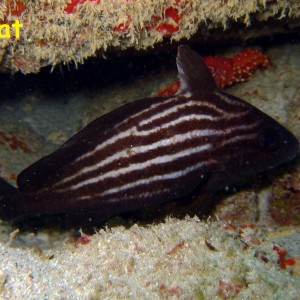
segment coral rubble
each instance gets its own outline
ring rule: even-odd
[[[90,237],[88,243],[77,242],[60,249],[54,249],[43,251],[16,248],[0,243],[0,256],[2,263],[0,269],[0,298],[5,299],[35,299],[39,298],[60,299],[225,299],[233,298],[240,299],[296,299],[300,285],[299,274],[295,273],[297,262],[291,258],[286,258],[286,251],[276,245],[264,234],[255,228],[249,227],[236,228],[218,223],[210,223],[200,222],[198,218],[181,220],[171,219],[158,225],[147,227],[135,225],[128,229],[121,227],[103,230]]]

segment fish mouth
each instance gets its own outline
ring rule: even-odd
[[[292,133],[288,132],[289,134],[288,139],[285,139],[284,142],[287,145],[288,149],[288,153],[286,158],[288,162],[289,161],[295,158],[300,156],[299,142],[298,140]]]

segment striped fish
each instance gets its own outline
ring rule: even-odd
[[[244,101],[221,91],[217,86],[213,77],[201,57],[187,46],[180,46],[178,50],[177,63],[181,87],[176,95],[168,98],[154,98],[135,101],[119,108],[95,120],[54,152],[25,169],[18,177],[18,190],[1,180],[0,185],[0,218],[11,219],[21,216],[36,215],[58,215],[63,214],[82,217],[82,223],[87,219],[94,223],[120,213],[174,201],[192,192],[196,189],[204,194],[212,194],[226,186],[234,184],[240,179],[277,166],[294,158],[299,151],[298,141],[291,133],[270,117]]]

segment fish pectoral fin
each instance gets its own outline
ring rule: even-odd
[[[207,194],[203,193],[199,195],[199,194],[194,192],[181,198],[171,202],[166,203],[160,206],[159,213],[163,216],[169,215],[173,217],[179,218],[183,218],[187,216],[187,215],[192,217],[196,215],[201,215],[205,212],[211,197],[211,194]]]
[[[20,206],[21,206],[19,202],[20,196],[20,194],[18,190],[3,179],[0,176],[0,218],[6,220],[10,220],[16,216],[18,215]]]
[[[181,215],[183,216],[187,216],[187,215],[192,217],[197,215],[198,216],[202,215],[206,213],[212,196],[211,194],[202,193],[194,196],[192,198],[188,203],[180,204],[182,205],[178,206],[178,210],[176,213]]]
[[[218,89],[216,82],[212,74],[204,61],[200,55],[196,52],[192,50],[187,46],[182,45],[178,47],[178,53],[176,61],[179,75],[180,83],[180,88],[176,94],[181,94],[190,93],[193,95],[197,95],[201,99],[214,92]]]

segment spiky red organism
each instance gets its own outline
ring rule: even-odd
[[[256,69],[261,68],[265,68],[270,67],[271,63],[269,59],[265,54],[258,50],[254,49],[247,49],[234,56],[231,58],[215,57],[209,56],[204,58],[204,60],[208,66],[212,73],[219,87],[222,88],[231,86],[236,83],[245,81],[249,79]],[[165,89],[161,91],[158,95],[163,97],[175,94],[178,89],[180,85],[178,82],[172,84]]]

